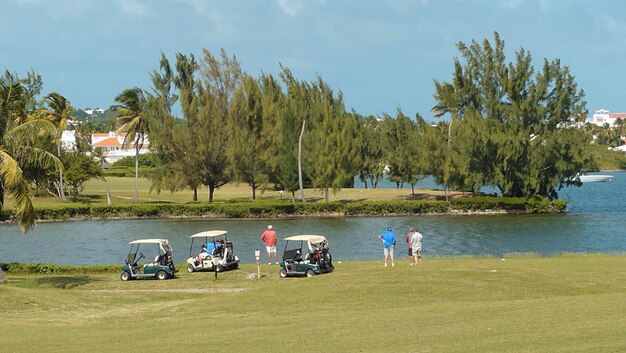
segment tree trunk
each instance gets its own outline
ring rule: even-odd
[[[61,167],[59,170],[59,184],[58,189],[59,193],[59,197],[64,201],[66,200],[66,196],[64,191],[63,174],[63,170]],[[60,159],[61,148],[61,146],[60,142],[57,146],[57,155]]]
[[[5,272],[0,268],[0,284],[8,283],[7,282],[7,280]]]
[[[107,205],[111,205],[111,200],[110,191],[108,187],[106,187],[106,193],[107,201]]]
[[[214,194],[215,186],[212,182],[210,185],[209,183],[209,202],[213,202],[213,198]]]
[[[446,173],[444,174],[445,180],[445,197],[446,201],[449,201],[449,177],[451,166],[450,167],[451,151],[451,131],[453,119],[453,115],[450,119],[448,130],[447,151],[446,165],[447,169]]]
[[[325,198],[325,202],[328,203],[329,201],[329,189],[330,188],[326,187],[324,189]]]
[[[256,187],[254,186],[252,186],[252,192],[253,200],[257,199],[256,198]]]
[[[193,191],[193,201],[198,201],[198,193],[197,188],[194,188]]]
[[[135,178],[134,197],[134,202],[137,202],[138,200],[138,161],[139,149],[139,145],[137,144],[135,148],[136,148],[135,161]]]
[[[305,130],[305,126],[306,120],[303,120],[303,123],[301,133],[299,137],[298,146],[298,167],[299,185],[301,194],[301,198],[303,203],[306,203],[306,199],[305,197],[303,185],[302,166],[301,156],[302,144],[302,138]]]

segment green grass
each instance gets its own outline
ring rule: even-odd
[[[379,261],[337,263],[335,273],[310,278],[278,279],[278,266],[262,266],[262,279],[247,279],[246,274],[257,271],[253,265],[245,265],[239,270],[220,274],[216,282],[212,273],[181,273],[178,278],[166,281],[146,280],[120,282],[119,274],[33,275],[9,274],[9,284],[0,285],[0,339],[2,351],[13,352],[140,352],[224,350],[230,352],[285,352],[289,351],[348,352],[626,352],[626,256],[574,255],[546,258],[519,254],[504,261],[498,258],[425,259],[421,268],[409,267],[407,259],[398,260],[395,268],[384,268]]]
[[[106,177],[105,181],[95,179],[88,182],[78,201],[91,204],[107,204],[106,189],[109,189],[112,203],[121,203],[125,204],[133,201],[134,191],[134,178],[124,177]],[[336,193],[330,193],[329,201],[395,200],[402,200],[421,199],[425,200],[444,199],[444,194],[442,190],[417,189],[413,195],[410,189],[373,189],[343,189]],[[193,194],[191,190],[185,190],[173,193],[166,191],[159,193],[150,190],[151,181],[144,178],[139,178],[139,202],[166,202],[179,203],[192,202]],[[219,188],[215,191],[214,196],[215,201],[221,201],[237,199],[252,199],[252,190],[247,184],[240,184],[232,183]],[[69,198],[65,203],[58,198],[47,195],[40,196],[33,198],[34,207],[60,205],[75,202]],[[265,190],[257,190],[257,199],[264,199],[277,200],[281,198],[280,192],[269,188]],[[324,195],[321,190],[311,189],[305,189],[305,195],[308,201],[324,201]],[[208,201],[208,190],[204,187],[198,190],[198,201]],[[466,196],[471,194],[459,192],[452,192],[451,195],[455,197]],[[291,199],[291,193],[285,192],[281,195],[283,199]],[[295,199],[300,200],[300,196],[298,192]]]

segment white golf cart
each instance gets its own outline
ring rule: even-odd
[[[172,257],[172,248],[167,239],[139,239],[128,243],[132,246],[127,256],[126,263],[122,268],[121,281],[127,281],[131,279],[146,278],[155,278],[162,280],[175,277],[176,269]],[[140,246],[143,251],[149,254],[150,258],[155,254],[154,261],[145,263],[143,266],[139,265],[140,260],[147,257],[140,251]]]
[[[281,269],[279,273],[281,278],[292,276],[302,276],[311,277],[318,274],[333,272],[334,268],[332,264],[332,257],[329,251],[329,246],[326,237],[319,235],[299,235],[285,238],[285,247],[283,256],[283,260],[280,265]]]
[[[227,239],[227,231],[219,230],[210,230],[191,235],[191,241],[189,257],[187,260],[187,272],[206,271],[216,271],[220,272],[226,270],[238,269],[240,259],[234,253],[232,242]],[[204,244],[206,247],[206,252],[200,252],[199,248]]]

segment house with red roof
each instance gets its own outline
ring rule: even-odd
[[[91,144],[94,149],[101,149],[105,158],[109,163],[113,163],[122,158],[130,156],[135,157],[135,145],[133,142],[129,142],[126,147],[123,144],[127,133],[111,131],[107,133],[92,133],[91,138]],[[146,137],[142,146],[139,151],[139,154],[144,154],[149,152],[150,143],[147,137]]]
[[[612,113],[605,109],[598,109],[592,116],[589,122],[596,125],[601,126],[605,126],[607,123],[609,127],[613,127],[617,119],[626,120],[626,113]]]

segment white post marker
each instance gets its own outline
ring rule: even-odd
[[[260,278],[260,252],[257,248],[255,251],[255,255],[257,267],[257,278]]]

